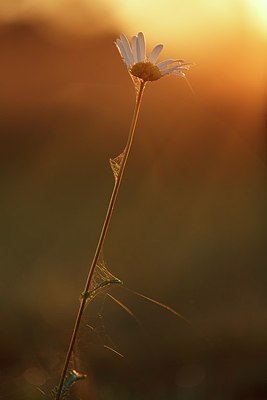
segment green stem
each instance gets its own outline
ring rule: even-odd
[[[139,88],[129,133],[127,142],[117,178],[116,177],[115,182],[106,214],[98,242],[93,259],[87,278],[83,293],[88,292],[102,247],[104,243],[110,222],[112,217],[113,211],[119,191],[124,171],[130,151],[138,118],[143,93],[145,86],[145,82],[141,82]],[[81,320],[87,299],[85,295],[81,300],[73,330],[70,342],[60,380],[55,400],[60,400],[62,389],[75,343]]]

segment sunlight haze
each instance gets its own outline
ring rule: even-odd
[[[66,26],[78,29],[91,31],[91,26],[86,22],[93,16],[97,16],[99,25],[105,30],[110,26],[110,19],[115,21],[117,26],[125,30],[128,35],[136,31],[142,30],[148,32],[148,38],[152,40],[172,42],[178,43],[184,41],[197,42],[215,35],[229,35],[231,31],[238,31],[245,24],[265,36],[267,32],[267,4],[265,0],[209,0],[193,1],[149,0],[145,1],[139,0],[102,0],[98,2],[87,0],[70,1],[66,0],[33,0],[11,1],[5,0],[0,4],[1,19],[7,20],[17,18],[24,18],[28,16],[42,16],[46,18],[56,18],[62,20]]]

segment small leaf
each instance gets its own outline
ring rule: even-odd
[[[74,384],[81,380],[85,379],[88,376],[85,374],[80,373],[73,369],[72,369],[66,377],[65,377],[63,385],[61,391],[61,399],[67,399],[69,395],[69,391],[71,387]],[[58,387],[55,387],[52,392],[53,395],[56,395],[58,390]]]
[[[93,289],[89,291],[83,292],[81,295],[82,298],[91,299],[103,288],[109,285],[114,284],[122,284],[122,281],[115,277],[112,279],[108,279],[100,283]]]

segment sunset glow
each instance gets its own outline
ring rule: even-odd
[[[267,37],[267,4],[266,0],[247,0],[247,4],[250,17],[254,25],[255,29],[262,33]]]
[[[135,30],[137,25],[143,29],[149,30],[154,37],[164,40],[181,41],[187,39],[197,41],[203,37],[211,27],[220,29],[220,27],[227,23],[229,28],[235,21],[236,15],[235,15],[233,2],[229,1],[221,0],[212,1],[208,0],[204,0],[200,2],[185,2],[175,3],[169,0],[167,1],[160,0],[154,1],[147,1],[144,3],[140,0],[130,0],[120,4],[117,9],[117,13],[125,27],[129,29],[132,26]]]
[[[233,31],[238,31],[245,24],[250,25],[260,33],[267,35],[267,5],[266,0],[209,0],[178,2],[174,2],[170,0],[148,0],[144,2],[140,0],[103,0],[93,3],[89,0],[80,0],[72,3],[66,0],[25,0],[19,2],[2,1],[0,6],[1,14],[1,19],[7,20],[16,17],[23,17],[33,15],[41,15],[59,20],[64,20],[64,25],[74,26],[78,29],[86,30],[86,19],[90,20],[95,15],[99,16],[99,22],[103,29],[109,26],[111,17],[127,34],[141,30],[148,32],[151,40],[159,40],[178,43],[184,40],[198,42],[207,37],[211,38],[216,34],[228,35]],[[87,24],[87,28],[90,32],[90,24]]]

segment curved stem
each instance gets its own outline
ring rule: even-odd
[[[90,286],[100,253],[104,243],[113,212],[117,197],[120,187],[124,171],[130,151],[138,118],[143,93],[145,87],[145,83],[141,81],[139,88],[129,133],[126,146],[124,152],[124,154],[117,177],[115,178],[115,182],[106,214],[93,259],[87,278],[84,290],[84,293],[88,291]],[[87,299],[83,296],[79,307],[70,342],[60,380],[55,400],[60,400],[64,382],[75,343],[81,320]]]

